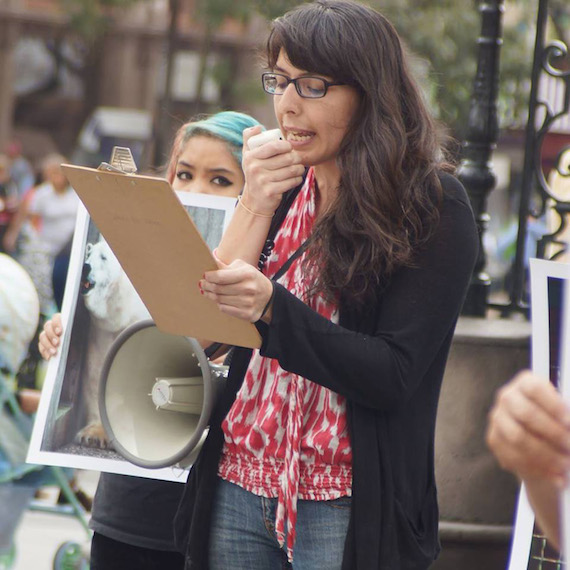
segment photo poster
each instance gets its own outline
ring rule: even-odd
[[[563,370],[567,365],[561,349],[564,345],[563,338],[568,338],[566,333],[569,308],[565,300],[569,298],[567,290],[570,285],[570,264],[546,260],[530,259],[532,335],[532,371],[553,383],[557,388],[561,388]],[[565,570],[567,566],[557,551],[550,546],[535,522],[534,515],[522,484],[518,501],[508,570]]]
[[[86,209],[80,204],[73,241],[62,309],[63,334],[57,354],[49,361],[27,457],[29,463],[75,468],[138,476],[171,481],[186,482],[187,471],[176,466],[158,469],[147,469],[133,465],[107,446],[107,441],[101,424],[98,407],[98,389],[101,372],[107,351],[120,332],[135,322],[151,317],[110,248],[90,218]],[[211,250],[217,247],[234,211],[236,200],[232,198],[184,192],[176,193]]]
[[[561,545],[564,558],[568,560],[568,554],[570,551],[570,488],[566,487],[563,492],[561,506],[562,513],[561,518],[561,532],[562,536]],[[570,351],[563,349],[561,358],[562,364],[560,383],[560,389],[563,397],[568,405],[570,402]],[[562,347],[566,347],[570,339],[570,278],[564,282],[564,301],[565,305],[563,313],[562,326]]]

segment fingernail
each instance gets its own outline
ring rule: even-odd
[[[61,334],[62,331],[61,330],[59,327],[57,327],[53,330],[55,330],[56,334]]]
[[[55,348],[51,348],[50,351],[51,354],[54,355],[56,354],[56,350]]]

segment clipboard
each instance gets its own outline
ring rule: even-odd
[[[252,348],[261,347],[261,337],[253,324],[222,313],[214,302],[201,295],[198,284],[204,272],[217,269],[217,263],[189,215],[166,179],[62,164],[62,170],[125,271],[159,329],[166,333],[204,339],[220,343]]]

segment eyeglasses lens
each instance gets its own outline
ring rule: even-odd
[[[281,95],[284,93],[290,82],[294,83],[298,93],[303,97],[308,98],[318,98],[323,97],[326,93],[326,84],[321,78],[311,77],[303,77],[292,80],[285,76],[278,74],[267,73],[263,75],[263,83],[265,91],[272,94]]]
[[[316,98],[324,96],[326,91],[326,87],[324,82],[321,78],[308,77],[305,77],[297,79],[297,83],[300,93],[303,97],[312,98]]]

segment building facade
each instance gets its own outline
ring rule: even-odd
[[[227,20],[207,39],[203,26],[194,18],[193,0],[179,0],[177,17],[172,23],[168,0],[145,0],[128,9],[112,9],[106,12],[105,32],[89,40],[79,23],[74,25],[71,14],[64,13],[60,0],[0,0],[0,149],[14,137],[20,138],[32,160],[50,150],[71,154],[80,128],[93,108],[100,106],[142,109],[153,114],[157,131],[164,141],[180,122],[197,113],[233,108],[252,113],[262,120],[272,120],[272,114],[263,98],[255,97],[240,101],[239,90],[227,87],[259,81],[256,52],[264,40],[268,25],[255,15],[245,23]],[[201,60],[207,40],[206,76],[200,96],[196,93]]]

